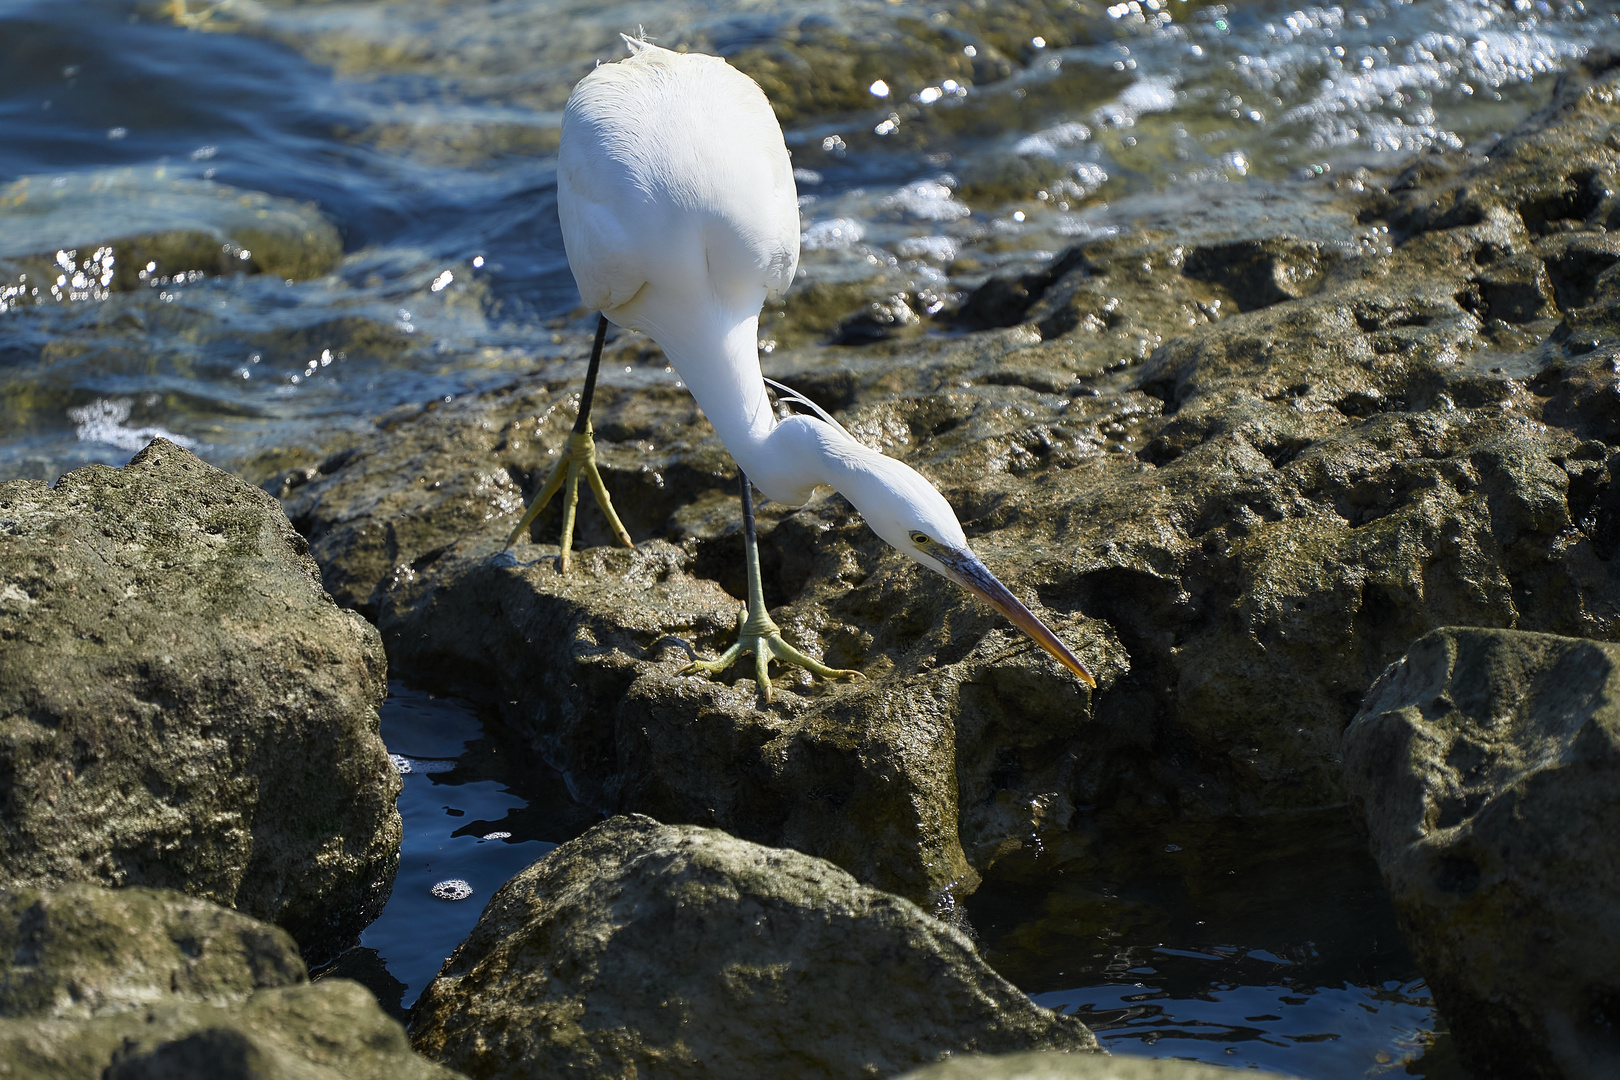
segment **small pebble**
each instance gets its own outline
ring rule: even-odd
[[[459,879],[452,879],[437,883],[430,890],[430,894],[436,898],[444,900],[456,901],[465,899],[472,895],[473,889],[467,881]]]

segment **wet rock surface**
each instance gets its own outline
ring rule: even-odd
[[[907,1073],[899,1080],[1222,1080],[1239,1075],[1231,1069],[1170,1059],[1151,1059],[1130,1057],[1045,1053],[1040,1052],[994,1056],[970,1055],[954,1058]],[[1279,1074],[1246,1069],[1241,1075],[1259,1080],[1282,1080]]]
[[[1603,133],[1620,118],[1610,74],[1570,76],[1553,104],[1485,155],[1432,155],[1386,185],[1362,172],[1317,195],[1363,225],[1353,244],[1270,236],[1192,245],[1153,232],[1080,244],[1039,273],[990,281],[960,307],[957,334],[776,350],[765,370],[837,413],[851,432],[922,469],[950,498],[979,554],[1099,672],[1095,698],[966,597],[885,548],[836,495],[794,511],[767,507],[761,527],[767,601],[792,639],[869,678],[851,686],[780,678],[777,706],[758,711],[748,682],[676,677],[691,648],[711,656],[728,642],[743,586],[732,466],[651,343],[628,336],[611,345],[595,417],[601,461],[638,551],[589,550],[569,578],[551,572],[552,512],[506,557],[502,536],[572,424],[573,385],[534,382],[386,418],[372,443],[273,480],[336,596],[376,617],[396,665],[493,702],[599,807],[708,824],[830,858],[868,883],[923,900],[970,888],[978,876],[1043,874],[1099,817],[1151,808],[1201,819],[1341,803],[1338,740],[1369,685],[1415,638],[1442,624],[1505,626],[1598,638],[1613,636],[1620,588],[1612,572],[1611,456],[1620,431],[1611,401],[1620,346],[1609,334],[1607,199],[1550,203],[1545,191],[1589,190],[1616,156]],[[1462,190],[1491,193],[1481,213],[1442,214]],[[589,506],[580,512],[585,546],[607,542]],[[1520,303],[1514,280],[1542,299]]]
[[[122,469],[94,466],[69,473],[54,488],[29,480],[0,485],[0,828],[0,879],[11,885],[79,881],[171,887],[282,925],[316,956],[344,942],[381,909],[396,865],[401,823],[392,801],[400,783],[378,734],[377,708],[385,690],[385,666],[376,632],[358,616],[338,609],[323,590],[305,544],[269,497],[169,442],[157,440]]]
[[[1380,678],[1344,738],[1346,783],[1365,820],[1406,936],[1455,1035],[1462,1059],[1476,1077],[1601,1077],[1620,1071],[1620,1044],[1615,1040],[1620,860],[1614,851],[1620,832],[1620,705],[1619,649],[1612,644],[1514,631],[1446,628],[1426,635]]]
[[[434,114],[375,126],[359,137],[385,145],[409,145],[449,159],[514,150],[555,149],[555,121],[574,83],[590,70],[590,58],[619,56],[623,13],[604,14],[589,4],[558,5],[519,0],[492,12],[480,4],[390,0],[385,4],[333,3],[314,20],[296,4],[217,5],[147,4],[152,14],[203,30],[255,33],[271,37],[344,74],[436,76],[481,99],[521,103],[541,115],[533,130],[504,130],[482,139],[455,138],[452,117]],[[968,85],[998,82],[1034,63],[1044,50],[1110,38],[1111,21],[1098,6],[1040,0],[1012,8],[952,0],[925,14],[871,0],[857,0],[833,10],[773,13],[763,26],[751,26],[724,7],[661,13],[661,45],[721,55],[762,84],[783,122],[867,108],[888,96],[908,119],[922,116],[906,97],[948,79]],[[871,85],[886,80],[881,95]]]
[[[123,169],[55,177],[27,176],[0,187],[0,210],[8,218],[0,246],[0,279],[5,279],[8,306],[33,305],[183,283],[191,277],[266,273],[290,280],[303,280],[331,272],[342,259],[342,243],[336,229],[312,206],[220,184],[170,176],[162,166],[155,169]]]
[[[293,1080],[357,1077],[447,1078],[457,1075],[411,1053],[401,1026],[386,1016],[366,989],[342,979],[310,986],[296,945],[286,931],[196,898],[163,889],[72,884],[55,889],[0,889],[0,1072],[36,1078],[159,1078],[178,1080],[249,1076]]]
[[[1027,1049],[1096,1050],[1096,1040],[1079,1021],[1039,1008],[982,962],[966,937],[899,897],[866,888],[832,864],[791,851],[767,848],[695,826],[666,826],[641,816],[610,819],[520,873],[493,897],[474,932],[449,960],[415,1009],[411,1040],[420,1052],[480,1077],[516,1077],[568,1072],[591,1076],[887,1075],[951,1052]]]

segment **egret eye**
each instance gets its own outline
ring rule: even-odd
[[[926,534],[919,532],[913,532],[910,537],[914,543],[921,547],[926,546],[932,543],[931,538]]]

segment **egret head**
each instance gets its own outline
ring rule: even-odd
[[[869,451],[863,454],[851,480],[839,489],[858,508],[873,531],[893,547],[925,567],[945,577],[992,606],[1086,684],[1095,688],[1094,678],[1063,642],[1015,597],[974,554],[949,503],[921,474],[899,460]]]

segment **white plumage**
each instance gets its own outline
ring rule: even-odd
[[[804,503],[818,485],[830,486],[845,496],[884,540],[911,558],[986,599],[1089,685],[1093,678],[1055,635],[1009,593],[973,554],[946,499],[916,471],[855,441],[830,418],[774,415],[761,374],[756,346],[762,302],[787,290],[798,263],[800,224],[790,158],[771,107],[757,85],[718,57],[676,53],[627,36],[631,57],[598,67],[577,85],[564,114],[558,166],[558,203],[567,255],[583,300],[617,325],[646,333],[657,341],[746,475],[768,497],[794,506]]]

